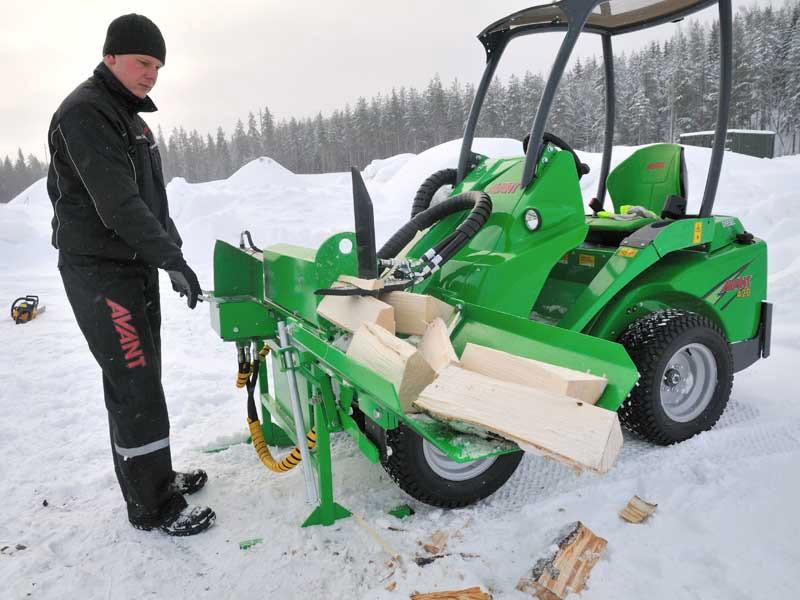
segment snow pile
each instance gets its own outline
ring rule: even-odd
[[[444,168],[457,168],[461,144],[461,140],[457,139],[434,147],[423,152],[406,162],[386,184],[382,190],[383,194],[399,201],[406,202],[409,210],[414,196],[420,184],[433,173]],[[473,144],[473,152],[498,158],[522,155],[522,146],[520,141],[506,138],[477,138]]]
[[[268,157],[260,157],[244,165],[229,177],[227,181],[234,186],[243,187],[260,187],[268,185],[292,183],[294,179],[294,173],[284,167],[276,161]]]
[[[10,256],[14,247],[27,248],[32,256],[40,249],[48,244],[52,230],[50,223],[53,216],[52,205],[49,199],[46,188],[46,182],[44,178],[35,182],[8,203],[4,205],[0,204],[0,256]]]
[[[627,437],[616,468],[605,477],[577,476],[559,464],[528,454],[511,480],[488,500],[463,510],[443,511],[409,500],[377,465],[370,465],[346,435],[333,436],[335,500],[367,521],[404,559],[395,565],[355,519],[346,519],[329,528],[299,528],[311,509],[304,501],[302,472],[277,475],[264,471],[249,444],[209,455],[201,450],[246,438],[244,393],[234,388],[235,353],[209,328],[207,306],[190,312],[162,277],[164,387],[170,408],[172,453],[177,467],[204,466],[211,481],[192,501],[216,508],[218,524],[200,537],[182,540],[130,529],[113,472],[100,374],[76,325],[55,267],[55,252],[49,245],[51,208],[42,180],[0,210],[0,299],[7,306],[17,296],[36,292],[47,305],[47,313],[23,327],[0,319],[0,335],[8,357],[0,365],[0,496],[4,500],[0,527],[0,579],[4,597],[225,597],[406,599],[411,593],[481,586],[498,598],[524,598],[513,586],[550,542],[550,532],[579,519],[610,543],[594,570],[581,600],[705,598],[796,598],[800,589],[797,506],[800,502],[800,410],[790,377],[800,360],[800,320],[790,296],[800,271],[796,252],[799,156],[766,161],[728,153],[718,195],[717,212],[738,215],[749,230],[770,243],[770,294],[777,304],[772,356],[738,375],[728,408],[716,428],[681,444],[661,449]],[[175,178],[168,186],[172,213],[184,238],[187,258],[208,285],[214,239],[237,243],[240,230],[250,228],[258,245],[288,242],[314,247],[333,232],[352,229],[351,174],[295,175],[266,158],[247,165],[228,180],[194,185]],[[407,220],[415,189],[431,172],[456,165],[459,145],[456,140],[415,156],[394,157],[370,164],[365,173],[374,204],[379,243]],[[626,525],[616,515],[634,493],[659,504],[656,514],[643,525]],[[687,147],[692,206],[699,206],[710,150]],[[437,529],[451,534],[444,556],[421,568],[412,561]],[[476,151],[496,156],[520,155],[520,142],[513,140],[476,140]],[[595,193],[600,156],[581,153],[594,170],[581,181],[586,201]],[[386,511],[402,503],[411,503],[417,514],[400,522]],[[239,541],[261,537],[264,542],[242,552]],[[615,148],[614,164],[636,149]]]
[[[383,183],[392,178],[408,161],[417,155],[410,153],[403,153],[384,159],[376,159],[370,162],[364,170],[362,174],[364,179],[374,182]]]

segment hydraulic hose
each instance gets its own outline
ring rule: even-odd
[[[381,248],[376,254],[379,259],[390,259],[395,257],[414,237],[418,232],[431,226],[446,217],[457,212],[473,208],[476,202],[476,196],[481,192],[466,192],[452,197],[417,214],[397,231]],[[487,199],[489,195],[483,194]]]
[[[272,456],[268,446],[264,440],[260,422],[257,420],[253,421],[248,416],[248,425],[253,442],[254,448],[264,466],[272,471],[281,473],[289,471],[301,463],[301,454],[299,448],[295,447],[287,456],[280,461],[276,461]],[[316,434],[313,428],[309,432],[306,437],[309,449],[313,449],[316,445]]]
[[[274,459],[264,438],[260,421],[257,412],[254,394],[259,372],[259,365],[270,351],[266,344],[254,358],[249,367],[251,373],[246,383],[248,399],[247,404],[247,421],[253,443],[254,448],[259,458],[266,468],[274,472],[282,473],[291,470],[301,462],[301,453],[298,447],[293,448],[282,460],[278,461]],[[313,450],[316,445],[316,433],[314,427],[305,435],[309,450]]]
[[[247,347],[239,347],[237,352],[238,358],[238,368],[236,382],[236,388],[242,388],[246,386],[250,377],[250,372],[251,364],[249,356],[249,346]]]
[[[411,215],[412,220],[418,214],[428,209],[433,198],[437,191],[443,186],[448,185],[455,186],[457,179],[457,169],[442,169],[432,174],[422,183],[415,196],[412,204]]]
[[[423,279],[436,271],[459,251],[480,229],[488,220],[492,211],[492,203],[489,195],[484,192],[472,191],[463,193],[451,199],[462,198],[471,204],[472,208],[470,213],[453,232],[420,257],[426,264],[420,273],[420,278]]]
[[[466,219],[462,221],[450,237],[451,239],[446,238],[447,244],[443,246],[439,253],[442,257],[443,262],[449,260],[453,256],[472,238],[473,238],[488,220],[492,211],[492,202],[488,194],[481,192],[467,192],[467,194],[471,194],[475,199],[474,207]]]

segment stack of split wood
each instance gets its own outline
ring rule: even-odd
[[[349,357],[375,371],[394,385],[403,410],[408,413],[422,410],[441,420],[469,423],[513,441],[523,449],[539,453],[579,469],[605,473],[611,468],[623,443],[617,413],[594,406],[607,384],[606,378],[468,343],[459,359],[451,344],[446,323],[453,317],[453,307],[431,296],[406,292],[391,292],[378,298],[370,296],[326,296],[318,306],[318,315],[354,334],[347,352]],[[397,334],[416,337],[400,339]],[[417,346],[408,341],[419,339]]]

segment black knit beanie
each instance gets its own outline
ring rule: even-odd
[[[122,54],[140,54],[153,57],[165,64],[166,49],[164,39],[158,27],[149,19],[142,15],[132,13],[115,18],[109,25],[105,42],[103,48],[103,56]]]

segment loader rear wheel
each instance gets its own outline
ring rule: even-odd
[[[504,484],[516,469],[523,455],[521,451],[466,463],[457,463],[438,450],[435,446],[401,423],[396,429],[387,431],[387,446],[391,449],[383,463],[384,468],[401,489],[419,501],[434,506],[445,508],[457,508],[467,506],[491,495]]]
[[[619,339],[638,368],[640,379],[618,411],[622,424],[635,433],[653,443],[667,445],[685,440],[714,426],[725,409],[731,392],[733,380],[733,362],[730,347],[723,332],[710,320],[697,314],[673,309],[668,309],[650,314],[632,323]]]

